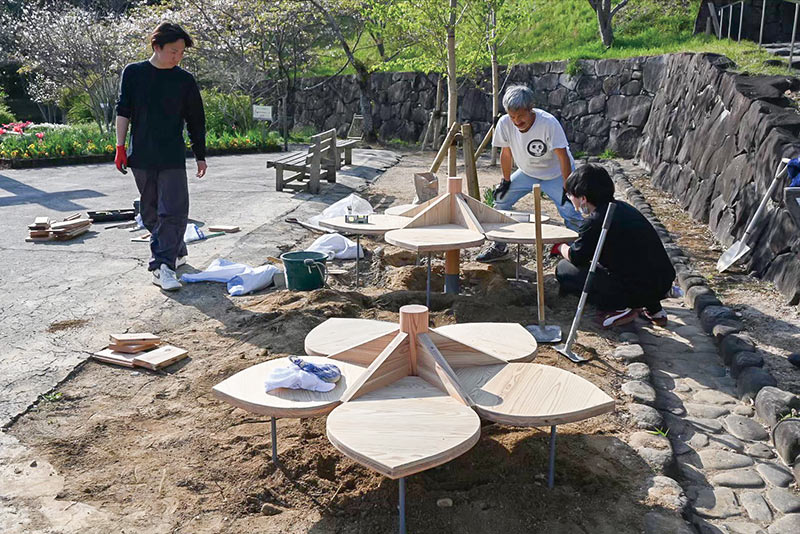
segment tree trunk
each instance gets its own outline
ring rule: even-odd
[[[611,46],[613,42],[613,31],[610,19],[602,16],[600,12],[598,12],[598,19],[599,29],[603,45],[607,48]]]
[[[458,92],[456,74],[455,39],[455,29],[457,14],[457,0],[450,0],[450,14],[449,23],[447,27],[447,45],[448,61],[447,65],[448,87],[448,130],[457,120],[457,104]],[[449,153],[448,175],[453,177],[457,175],[457,146],[450,146]]]
[[[375,130],[371,104],[372,104],[371,78],[368,73],[366,80],[362,80],[359,76],[359,82],[360,94],[359,99],[360,109],[363,119],[363,125],[362,129],[364,142],[372,143],[377,141],[377,134]]]

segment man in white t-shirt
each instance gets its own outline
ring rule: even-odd
[[[532,90],[525,86],[512,86],[507,89],[503,99],[503,105],[507,113],[498,120],[493,139],[493,146],[502,148],[500,160],[503,179],[494,191],[495,209],[510,210],[517,201],[532,191],[534,185],[539,184],[542,190],[555,204],[567,227],[577,232],[583,219],[566,196],[564,192],[565,183],[574,168],[574,161],[568,147],[568,142],[559,121],[551,114],[533,107],[534,97]],[[505,259],[509,254],[505,243],[495,242],[478,255],[477,260],[486,263]],[[519,168],[512,174],[513,163]]]

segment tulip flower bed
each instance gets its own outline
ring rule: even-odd
[[[7,124],[0,126],[0,166],[16,168],[105,162],[113,161],[115,150],[115,134],[111,132],[101,132],[96,125],[64,125],[42,124],[38,125],[28,122]],[[246,132],[222,133],[208,132],[206,137],[207,153],[211,155],[279,151],[283,140],[278,133],[255,129]],[[187,152],[189,147],[187,139]]]

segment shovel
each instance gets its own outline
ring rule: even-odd
[[[546,325],[545,320],[543,258],[543,247],[541,231],[541,202],[540,185],[535,185],[533,191],[535,210],[536,252],[537,274],[538,320],[538,324],[527,326],[526,329],[533,335],[537,342],[542,343],[556,343],[562,340],[562,334],[560,326],[556,325]]]
[[[757,209],[753,217],[747,226],[744,234],[741,239],[737,241],[726,251],[722,254],[717,263],[717,268],[719,272],[724,272],[752,249],[747,243],[750,239],[750,235],[761,217],[766,207],[768,201],[781,179],[785,177],[787,173],[789,158],[783,158],[780,163],[774,178]]]
[[[577,333],[577,328],[581,320],[588,293],[594,278],[596,268],[612,219],[614,211],[616,207],[615,202],[609,203],[597,245],[578,305],[578,307],[567,340],[565,344],[556,346],[555,350],[575,363],[581,363],[588,360],[574,353],[571,349],[571,347]]]

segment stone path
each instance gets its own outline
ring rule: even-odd
[[[630,380],[622,387],[635,401],[627,408],[635,423],[642,428],[657,428],[667,433],[667,437],[646,432],[635,433],[630,442],[655,469],[675,475],[688,497],[688,507],[683,513],[701,533],[784,534],[800,532],[800,497],[788,488],[793,480],[792,472],[777,459],[765,427],[755,420],[753,406],[737,399],[736,380],[728,374],[711,338],[703,329],[695,313],[683,306],[682,301],[673,299],[665,302],[670,323],[664,328],[646,326],[638,329],[638,339],[628,333],[628,349],[617,351],[621,356],[638,353],[641,346],[644,355],[627,359],[639,360],[628,365]]]

